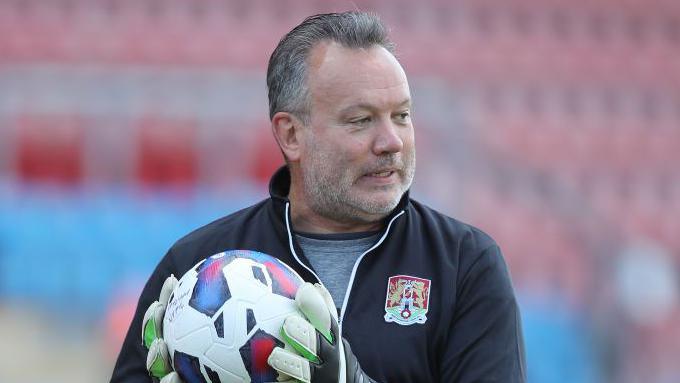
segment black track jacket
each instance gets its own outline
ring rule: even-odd
[[[377,382],[495,382],[512,383],[525,381],[524,349],[519,312],[508,271],[500,250],[492,238],[479,230],[435,211],[411,199],[406,193],[393,213],[388,217],[379,241],[356,262],[341,314],[342,336],[348,340],[364,371]],[[292,267],[307,281],[319,282],[296,240],[290,224],[290,205],[287,198],[290,181],[288,169],[284,167],[275,174],[270,184],[270,198],[200,228],[175,243],[158,265],[143,289],[135,314],[118,358],[111,381],[131,383],[152,382],[145,369],[146,351],[141,342],[141,326],[144,313],[153,300],[157,300],[164,280],[171,274],[180,277],[200,260],[225,250],[242,249],[259,251],[276,257]],[[429,281],[427,311],[420,321],[406,325],[386,320],[386,303],[388,299],[388,285],[399,279]],[[405,317],[415,314],[401,311]]]

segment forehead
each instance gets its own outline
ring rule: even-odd
[[[346,48],[334,42],[325,42],[314,47],[310,53],[309,62],[308,83],[313,107],[329,107],[340,109],[357,104],[371,105],[377,108],[388,107],[402,103],[411,98],[407,79],[402,67],[393,55],[384,48],[379,46],[363,49]]]

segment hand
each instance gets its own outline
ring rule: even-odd
[[[177,283],[177,279],[172,275],[165,280],[161,290],[159,300],[152,303],[144,314],[142,328],[142,337],[144,346],[149,350],[147,356],[146,367],[151,376],[160,379],[160,383],[183,383],[177,373],[172,370],[167,346],[162,337],[163,318],[169,298]]]
[[[304,383],[319,382],[366,383],[375,382],[363,372],[346,339],[339,340],[339,334],[337,313],[331,297],[327,290],[319,284],[314,285],[306,283],[297,290],[295,301],[298,307],[305,317],[294,314],[285,319],[281,332],[283,337],[300,355],[278,347],[274,349],[268,359],[268,363],[284,377],[288,376]]]

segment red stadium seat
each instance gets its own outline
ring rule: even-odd
[[[139,181],[142,185],[153,186],[192,186],[197,178],[197,156],[195,144],[196,140],[196,122],[189,120],[171,119],[156,117],[147,117],[140,120],[138,124],[138,134],[136,168],[136,174]]]
[[[45,181],[66,184],[77,184],[82,180],[83,172],[83,150],[85,121],[81,117],[72,115],[21,115],[16,122],[17,126],[18,148],[16,152],[16,173],[21,180],[30,181]]]

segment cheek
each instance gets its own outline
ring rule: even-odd
[[[409,131],[401,135],[401,137],[403,144],[403,152],[408,153],[413,153],[415,150],[415,137],[411,128]]]
[[[366,154],[371,153],[370,146],[365,144],[361,142],[353,142],[345,146],[345,150],[346,158],[348,162],[353,162],[351,161],[360,162],[368,155]]]
[[[371,142],[369,138],[358,134],[347,134],[339,128],[335,131],[327,131],[307,138],[305,144],[305,157],[316,160],[314,162],[321,162],[325,165],[332,168],[336,168],[339,173],[348,170],[353,167],[362,165],[371,152]]]
[[[364,154],[370,151],[370,146],[365,141],[350,135],[343,135],[341,136],[329,137],[327,141],[324,142],[323,149],[319,147],[320,150],[324,150],[328,154],[327,158],[334,163],[338,163],[347,164],[360,161]]]
[[[367,155],[372,152],[372,140],[368,137],[363,137],[358,135],[356,136],[351,136],[345,137],[341,144],[342,150],[346,153],[346,157],[350,160],[360,160]]]
[[[409,145],[413,146],[415,142],[415,138],[413,126],[409,128],[404,130],[400,135],[402,140],[404,144],[405,145],[409,144]]]
[[[302,162],[306,163],[310,166],[317,169],[327,169],[323,171],[330,169],[339,168],[343,161],[344,155],[338,145],[322,137],[317,137],[307,141],[305,145],[304,153]]]

